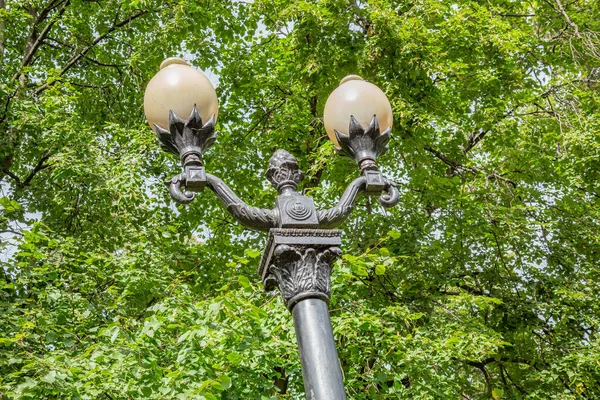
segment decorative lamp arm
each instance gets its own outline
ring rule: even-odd
[[[251,229],[261,231],[269,231],[269,229],[277,227],[277,219],[274,210],[263,209],[250,206],[244,202],[219,178],[209,173],[206,173],[207,182],[209,186],[224,205],[229,213],[239,222],[243,225]]]
[[[319,224],[319,228],[334,228],[340,226],[345,221],[352,211],[354,207],[354,203],[358,194],[366,189],[366,177],[361,176],[349,184],[337,205],[330,209],[319,211],[318,216]]]
[[[360,192],[368,192],[368,194],[377,194],[381,193],[379,200],[380,204],[385,208],[393,207],[399,202],[400,195],[395,183],[387,178],[383,178],[383,185],[379,192],[375,193],[367,191],[370,183],[368,176],[361,176],[349,184],[337,205],[330,209],[319,211],[318,216],[319,224],[319,228],[324,228],[326,229],[338,227],[348,218],[354,207],[355,200]]]
[[[203,153],[215,142],[216,134],[214,130],[215,124],[215,116],[213,116],[204,124],[195,104],[188,120],[183,120],[171,111],[170,113],[169,130],[155,125],[156,133],[164,150],[179,156],[183,164],[184,172],[172,178],[167,184],[172,198],[181,203],[187,204],[194,200],[195,192],[200,192],[208,185],[214,192],[234,218],[248,228],[261,231],[267,231],[271,228],[277,227],[277,217],[275,211],[251,207],[238,198],[235,194],[222,180],[211,174],[206,173],[202,161]]]
[[[334,130],[339,145],[335,146],[338,153],[353,158],[361,171],[362,176],[354,180],[347,188],[337,205],[330,209],[319,212],[319,226],[323,228],[333,228],[341,225],[351,212],[356,198],[360,191],[370,196],[379,196],[379,203],[386,208],[393,207],[399,202],[400,195],[395,183],[386,177],[378,170],[375,162],[378,156],[385,153],[388,149],[387,144],[390,138],[390,127],[381,133],[377,117],[374,115],[368,127],[364,127],[351,115],[350,122],[347,134]]]

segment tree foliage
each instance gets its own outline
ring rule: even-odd
[[[191,0],[0,0],[0,238],[0,399],[295,399],[304,396],[292,320],[276,293],[264,293],[256,273],[264,236],[240,228],[207,191],[188,207],[174,207],[162,182],[180,171],[175,159],[161,153],[143,117],[143,88],[166,56],[183,55],[196,67],[216,73],[221,106],[218,142],[207,156],[207,169],[225,179],[247,203],[270,208],[276,193],[261,183],[269,155],[279,147],[293,152],[308,175],[303,188],[321,208],[331,206],[358,172],[352,163],[336,156],[325,134],[321,116],[326,98],[343,76],[354,72],[383,88],[393,104],[395,123],[390,151],[381,161],[383,171],[398,182],[403,196],[397,208],[385,213],[370,199],[362,199],[345,227],[344,256],[334,267],[331,315],[349,399],[600,399],[600,178],[600,4],[595,0],[487,0],[371,0],[256,0],[252,2]]]

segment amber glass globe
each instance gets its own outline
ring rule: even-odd
[[[393,118],[392,109],[389,101],[383,91],[375,85],[365,81],[360,76],[354,75],[349,75],[342,80],[337,88],[332,92],[327,100],[324,111],[324,122],[327,134],[331,141],[337,146],[339,146],[334,130],[338,131],[345,134],[349,133],[350,116],[354,116],[359,123],[365,128],[368,127],[374,115],[376,115],[378,120],[381,133],[392,126]]]
[[[150,127],[154,130],[154,124],[169,130],[169,109],[182,119],[188,119],[195,103],[204,124],[214,114],[216,119],[218,112],[218,102],[215,90],[208,78],[201,72],[189,66],[186,61],[180,58],[173,57],[165,60],[161,63],[160,70],[150,81],[147,86],[144,97],[144,111]]]

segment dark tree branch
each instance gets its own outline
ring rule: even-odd
[[[467,144],[462,151],[466,154],[481,141],[490,130],[489,129],[487,130],[481,130],[477,135],[474,130],[469,137]]]
[[[506,13],[502,13],[497,15],[504,17],[514,17],[519,18],[530,17],[534,17],[537,15],[535,14],[514,14]]]
[[[45,153],[40,159],[34,168],[29,174],[23,182],[22,187],[29,185],[29,184],[36,175],[36,174],[50,166],[51,165],[45,163],[51,157],[50,153]]]
[[[4,19],[0,18],[0,59],[4,59],[5,43],[5,28]],[[0,0],[0,10],[4,10],[5,8],[5,0]],[[3,65],[0,65],[0,74],[2,71]]]
[[[580,186],[576,186],[577,189],[585,193],[593,196],[597,198],[600,198],[600,195],[594,192],[586,190],[586,189]]]
[[[116,69],[122,80],[123,74],[122,68],[124,68],[128,65],[125,64],[104,63],[86,55],[83,59],[93,64],[103,67],[108,67]],[[74,49],[74,47],[57,39],[48,36],[45,42],[46,45],[56,49],[61,49],[60,45],[61,46],[72,49]]]
[[[451,159],[444,154],[435,149],[428,145],[424,145],[424,149],[429,152],[449,166],[454,169],[464,168],[462,164],[455,161]]]
[[[103,34],[96,37],[93,42],[71,58],[61,70],[58,75],[62,76],[80,61],[92,49],[111,34],[120,28],[130,23],[136,19],[148,13],[148,10],[142,10],[113,25]],[[48,82],[40,86],[35,90],[34,95],[38,95],[53,85],[56,81]]]
[[[21,187],[21,182],[20,178],[9,170],[6,166],[2,165],[2,172],[6,175],[10,177],[14,180],[15,180],[17,186]]]
[[[8,109],[11,101],[16,95],[18,91],[18,88],[15,88],[11,94],[7,96],[5,101],[4,108],[2,115],[2,117],[0,119],[0,123],[2,123],[4,122],[6,118],[8,113]]]
[[[104,85],[94,85],[77,82],[71,81],[69,81],[69,84],[74,86],[86,88],[98,89],[103,90],[108,88],[112,85],[108,84]]]
[[[28,186],[36,175],[41,171],[48,168],[51,164],[46,164],[46,161],[51,157],[50,153],[45,153],[40,159],[33,169],[23,181],[15,174],[10,171],[6,166],[2,166],[2,171],[14,180],[17,187],[22,188]]]
[[[485,174],[482,170],[476,167],[472,167],[466,166],[456,161],[451,159],[443,153],[435,149],[428,145],[424,145],[424,149],[429,152],[442,161],[452,169],[452,175],[454,175],[461,170],[475,174]],[[500,180],[511,185],[511,186],[516,187],[517,183],[510,179],[504,177],[500,174],[496,173],[486,174],[486,179],[493,179]]]
[[[62,3],[62,1],[53,6],[54,2],[47,8],[42,11],[38,17],[32,28],[32,33],[30,36],[30,41],[36,39],[26,53],[19,69],[16,74],[12,77],[11,81],[18,79],[21,74],[23,69],[31,64],[34,56],[48,34],[53,25],[60,19],[71,0],[66,0],[59,11],[57,17],[47,23],[47,24],[42,31],[39,36],[36,36],[36,26],[44,20],[45,20],[49,12],[58,5]]]
[[[277,104],[271,107],[261,116],[257,122],[250,127],[243,137],[242,141],[243,141],[260,125],[266,122],[270,117],[273,112],[283,106],[287,100],[287,99],[284,98]]]
[[[487,179],[493,179],[500,180],[511,185],[514,189],[515,188],[517,187],[517,183],[514,181],[510,179],[506,178],[501,175],[497,173],[492,173],[486,176]]]
[[[24,234],[18,231],[15,231],[11,229],[8,229],[4,230],[0,230],[0,234],[8,233],[17,235],[24,236]]]

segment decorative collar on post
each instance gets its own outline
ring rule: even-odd
[[[328,302],[330,298],[330,277],[334,261],[341,256],[341,231],[332,229],[271,229],[265,251],[262,256],[258,272],[262,279],[266,290],[272,290],[279,286],[284,302],[290,311],[299,300],[307,298],[318,298]]]

